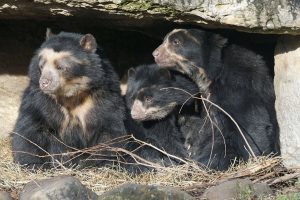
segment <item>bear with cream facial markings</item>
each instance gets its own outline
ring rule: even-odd
[[[13,157],[15,162],[28,168],[49,167],[54,166],[57,160],[64,164],[78,164],[79,161],[84,158],[70,152],[108,142],[116,138],[126,135],[126,131],[123,123],[125,108],[120,92],[118,77],[111,66],[109,61],[100,57],[96,54],[97,44],[95,38],[90,34],[83,35],[79,34],[62,32],[57,35],[52,34],[50,30],[47,30],[46,39],[39,49],[37,50],[30,63],[29,72],[30,84],[24,92],[19,112],[19,116],[15,126],[12,142]],[[112,152],[108,154],[114,156]]]
[[[176,29],[169,33],[165,38],[163,42],[153,53],[156,63],[161,67],[166,67],[171,68],[187,75],[196,83],[203,97],[223,108],[237,123],[245,137],[244,138],[233,122],[223,111],[207,102],[206,105],[211,107],[209,113],[213,122],[213,130],[207,129],[206,134],[212,134],[212,132],[222,132],[226,140],[226,148],[239,158],[247,160],[251,154],[253,156],[268,155],[273,153],[278,155],[280,152],[278,143],[278,128],[274,106],[275,98],[271,74],[262,56],[238,44],[233,44],[225,38],[212,32],[195,29]],[[205,116],[204,112],[201,116]]]
[[[196,93],[198,89],[196,85],[181,74],[176,75],[165,69],[161,69],[156,65],[143,65],[134,69],[130,69],[128,73],[128,89],[126,95],[127,108],[130,110],[131,116],[141,128],[144,131],[136,137],[140,137],[143,133],[143,140],[147,141],[171,154],[181,158],[187,158],[187,152],[183,145],[183,136],[179,129],[177,122],[177,115],[179,112],[179,105],[185,102],[187,107],[192,106],[190,101],[187,100],[191,97],[190,94]],[[161,154],[161,156],[154,151],[152,153],[147,155],[147,159],[154,161],[154,162],[162,160],[164,165],[169,165],[170,158]],[[180,87],[184,84],[184,88]],[[179,161],[175,159],[174,161]]]
[[[206,130],[210,129],[211,125],[208,118],[202,117],[199,116],[202,109],[200,101],[190,96],[198,93],[198,87],[193,81],[181,74],[173,71],[165,71],[165,79],[169,81],[159,86],[160,76],[152,76],[157,83],[151,83],[149,87],[145,87],[137,92],[131,110],[132,117],[136,120],[142,121],[142,125],[146,126],[146,121],[156,121],[157,127],[162,127],[161,131],[155,131],[150,129],[145,133],[148,138],[152,137],[155,142],[155,138],[161,146],[167,146],[171,140],[179,142],[172,144],[181,147],[185,154],[186,158],[188,158],[198,162],[200,166],[207,168],[218,170],[222,170],[227,169],[230,165],[230,160],[234,159],[234,155],[226,147],[225,138],[221,133],[217,132],[213,134],[206,134]],[[159,120],[169,119],[168,122],[169,126],[179,127],[179,135],[178,133],[169,138],[170,133],[166,131]],[[146,73],[152,66],[144,66],[143,68],[139,68],[136,70],[138,75],[137,77],[151,77],[150,72]],[[133,84],[130,80],[129,88],[127,89],[131,90]],[[151,70],[164,71],[156,67]],[[143,69],[144,76],[141,75],[140,70]],[[134,75],[136,72],[132,72]]]

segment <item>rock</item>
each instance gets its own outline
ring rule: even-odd
[[[300,1],[292,0],[279,1],[267,0],[262,1],[246,0],[188,0],[180,1],[158,0],[149,1],[143,0],[138,1],[134,0],[103,0],[99,1],[91,0],[79,0],[75,1],[63,0],[40,0],[30,1],[17,0],[13,1],[4,1],[0,7],[0,18],[20,19],[27,18],[46,19],[50,16],[57,17],[69,17],[73,16],[79,18],[87,17],[94,20],[105,20],[110,19],[111,24],[116,23],[120,25],[129,25],[140,26],[164,19],[175,22],[194,24],[219,28],[232,28],[250,32],[291,34],[299,34],[300,26],[300,10],[298,9],[300,5]]]
[[[9,195],[10,194],[4,191],[0,191],[0,200],[12,200],[12,197]]]
[[[286,194],[282,194],[275,197],[277,197],[276,199],[291,200],[296,200],[300,199],[300,193],[298,192],[290,192]]]
[[[210,200],[222,200],[243,199],[254,199],[258,198],[259,199],[268,195],[272,195],[272,191],[268,185],[263,183],[258,183],[254,184],[251,180],[247,179],[238,179],[234,180],[228,181],[207,189],[202,196],[202,198]]]
[[[125,184],[113,190],[112,190],[105,193],[100,196],[99,195],[99,199],[104,200],[140,200],[144,199],[144,200],[148,199],[165,200],[190,200],[194,198],[190,196],[190,195],[184,192],[177,189],[171,187],[159,186],[152,186],[133,184]]]
[[[97,195],[83,185],[81,183],[78,179],[71,176],[60,176],[44,180],[38,180],[32,181],[25,185],[24,189],[20,192],[20,200],[51,200],[55,199],[64,200],[73,200],[77,199],[84,200],[94,200],[98,199]]]
[[[274,85],[276,97],[275,107],[279,126],[280,130],[280,138],[281,154],[283,161],[284,165],[288,168],[296,168],[300,167],[300,136],[299,132],[300,128],[300,77],[300,36],[284,36],[279,38],[275,52],[275,70]]]

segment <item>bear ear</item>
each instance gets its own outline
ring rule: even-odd
[[[136,72],[136,70],[132,67],[128,70],[127,75],[128,73],[128,78],[134,76]]]
[[[216,44],[214,45],[221,48],[225,47],[228,41],[228,39],[218,34],[214,34],[211,36],[211,40],[213,44]]]
[[[85,51],[93,53],[96,52],[97,46],[96,40],[92,34],[87,34],[83,36],[82,37],[80,40],[80,44],[81,46]]]
[[[161,77],[163,77],[167,79],[171,79],[172,77],[170,71],[166,69],[160,69],[159,72]]]
[[[50,28],[47,28],[46,31],[46,40],[47,40],[55,35],[56,34],[53,34]]]

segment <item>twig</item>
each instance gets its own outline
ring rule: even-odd
[[[292,174],[287,174],[281,177],[277,178],[269,183],[269,185],[274,185],[274,184],[287,181],[291,179],[298,178],[300,177],[300,171],[298,171]]]
[[[182,91],[186,93],[191,96],[191,98],[202,100],[203,100],[209,103],[220,110],[226,115],[227,115],[237,128],[244,141],[250,152],[251,156],[255,159],[257,159],[257,158],[246,138],[236,121],[235,121],[231,115],[218,105],[209,100],[205,98],[201,95],[201,97],[198,97],[194,96],[190,93],[182,89],[174,87],[170,87],[166,88],[163,89],[167,89],[170,88]]]
[[[146,145],[153,148],[154,149],[155,149],[160,152],[167,156],[180,161],[185,164],[186,164],[188,163],[184,160],[176,156],[169,154],[165,151],[164,151],[153,145],[149,143],[147,143],[138,139],[133,136],[132,137],[133,139]]]
[[[254,159],[258,159],[257,158],[251,147],[243,133],[236,121],[235,121],[231,115],[222,108],[216,104],[205,98],[201,95],[201,97],[200,98],[198,97],[193,97],[197,99],[203,99],[203,100],[208,102],[212,104],[214,106],[220,110],[230,118],[233,123],[234,123],[243,139],[251,154]]]

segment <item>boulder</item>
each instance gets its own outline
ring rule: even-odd
[[[254,184],[251,180],[247,179],[234,179],[236,180],[227,181],[220,184],[207,189],[202,196],[202,198],[209,200],[221,200],[242,199],[260,199],[267,196],[272,194],[272,191],[268,185],[264,183],[258,183]]]
[[[190,200],[194,199],[188,194],[187,193],[175,188],[163,186],[152,186],[133,184],[129,183],[121,186],[105,193],[100,196],[99,195],[99,199],[104,200],[139,200],[144,199],[144,200],[148,199],[167,200]]]
[[[0,191],[0,200],[12,200],[12,198],[9,193],[8,193],[4,191]]]
[[[83,185],[81,183],[78,179],[71,176],[59,176],[53,178],[42,180],[38,180],[32,181],[25,185],[24,189],[20,192],[20,200],[51,200],[55,199],[64,200],[73,200],[77,199],[84,200],[94,200],[98,199],[97,195]]]
[[[284,165],[288,168],[299,168],[300,166],[300,118],[300,48],[300,36],[283,36],[279,38],[275,52],[275,70],[274,85],[276,97],[275,105],[280,132],[280,140],[281,154],[283,161]]]

